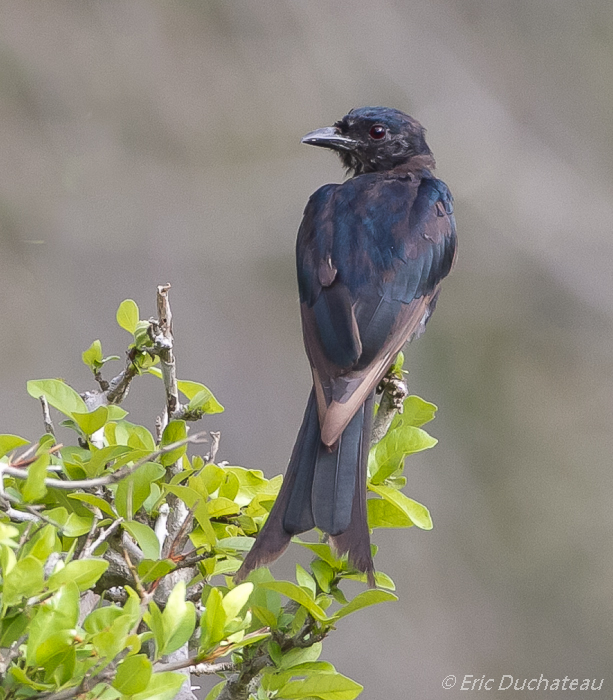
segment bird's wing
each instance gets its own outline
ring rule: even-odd
[[[329,185],[317,191],[309,201],[298,235],[297,260],[305,347],[312,366],[323,443],[334,444],[359,407],[381,379],[406,341],[421,332],[435,304],[440,282],[450,271],[455,255],[456,243],[452,199],[444,183],[431,177],[423,179],[412,176],[388,178],[372,174],[355,177],[342,185]]]

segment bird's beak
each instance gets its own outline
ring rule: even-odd
[[[354,149],[357,144],[355,140],[343,135],[336,127],[325,127],[311,132],[305,135],[300,141],[306,144],[330,148],[336,150],[344,150],[349,151]]]

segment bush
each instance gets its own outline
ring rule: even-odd
[[[116,314],[119,325],[133,335],[124,370],[108,382],[101,376],[107,362],[118,357],[104,357],[100,341],[96,340],[82,355],[99,388],[80,394],[59,378],[28,382],[28,393],[41,401],[46,434],[36,442],[13,435],[0,435],[0,653],[0,700],[35,697],[50,700],[84,699],[161,700],[193,697],[188,674],[217,674],[223,678],[206,698],[310,698],[352,700],[363,688],[320,658],[323,640],[343,618],[373,604],[395,600],[393,581],[381,571],[376,574],[377,589],[365,590],[348,601],[342,589],[346,580],[366,580],[322,540],[316,543],[293,539],[313,555],[309,570],[296,566],[296,582],[276,580],[267,568],[253,572],[245,583],[235,586],[232,579],[273,505],[283,477],[265,478],[262,471],[216,463],[219,434],[210,433],[206,454],[187,455],[205,441],[203,433],[189,434],[188,423],[224,409],[204,384],[176,379],[168,285],[158,288],[158,319],[141,322],[136,303],[124,300]],[[376,424],[380,439],[370,451],[368,516],[370,527],[433,527],[427,509],[402,493],[404,458],[437,442],[420,428],[434,417],[436,407],[415,396],[403,397],[403,413],[397,413],[402,357],[391,370]],[[127,412],[120,406],[135,376],[149,373],[163,380],[165,405],[154,432],[126,420]],[[64,416],[62,424],[74,433],[75,445],[58,445],[49,406]]]

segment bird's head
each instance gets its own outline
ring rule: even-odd
[[[352,110],[344,117],[332,126],[313,131],[301,138],[303,143],[330,148],[337,152],[348,172],[352,175],[389,170],[410,161],[414,156],[428,156],[431,168],[434,164],[431,152],[425,140],[425,130],[418,121],[396,109],[381,107],[364,107]]]

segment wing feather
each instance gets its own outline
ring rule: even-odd
[[[421,332],[435,304],[441,280],[448,274],[455,258],[455,227],[452,198],[445,184],[432,177],[419,178],[413,175],[394,177],[366,174],[351,179],[342,185],[329,185],[317,191],[308,203],[298,237],[297,258],[305,348],[312,366],[322,441],[329,446],[334,445],[357,411],[385,374],[404,343]]]

